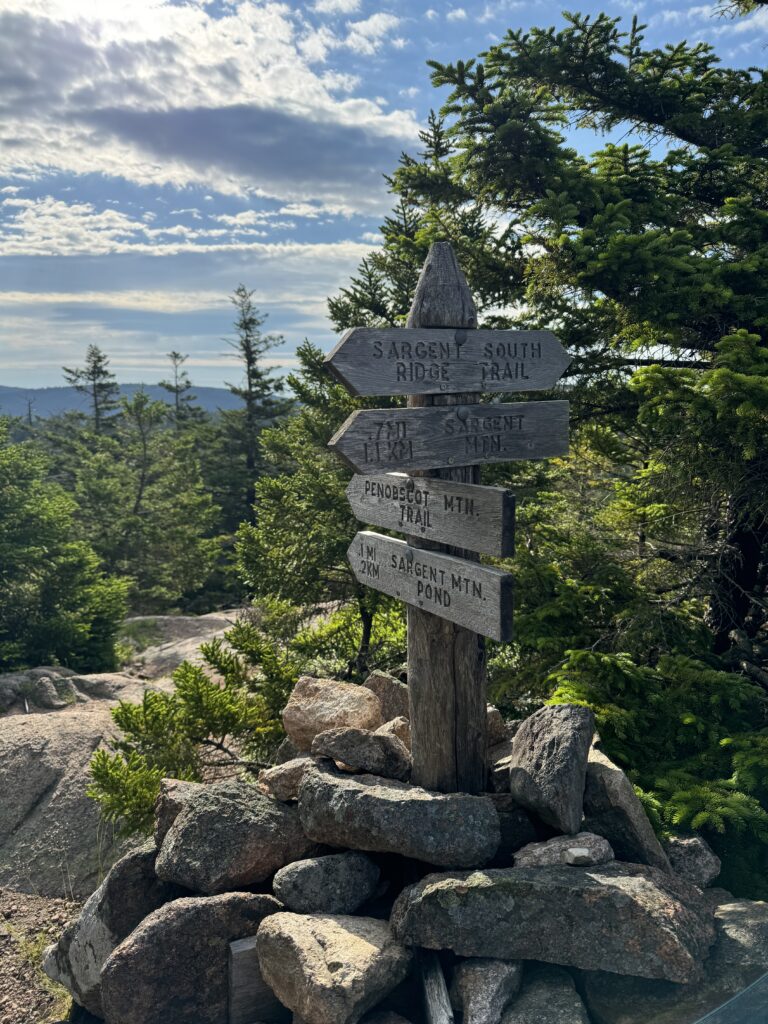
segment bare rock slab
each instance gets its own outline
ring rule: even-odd
[[[375,730],[385,722],[380,699],[367,687],[325,679],[303,676],[298,681],[283,712],[283,724],[287,734],[297,750],[304,752],[310,751],[313,739],[319,733],[338,728],[349,727],[370,730]]]
[[[606,839],[591,833],[582,832],[572,836],[555,837],[545,842],[531,843],[517,851],[514,858],[515,867],[539,867],[564,865],[579,866],[593,866],[607,863],[614,860],[614,853]]]
[[[522,962],[480,958],[461,961],[455,968],[451,988],[451,1000],[453,1007],[463,1013],[463,1024],[499,1024],[505,1007],[520,988],[523,974]]]
[[[486,864],[495,854],[500,842],[499,817],[492,802],[485,797],[462,794],[437,794],[400,782],[367,775],[351,776],[316,766],[305,774],[299,793],[299,816],[306,835],[313,840],[370,852],[394,853],[439,866],[465,867]]]
[[[312,756],[327,757],[346,766],[354,772],[405,781],[410,777],[412,764],[410,753],[403,743],[395,736],[353,728],[339,728],[320,733],[314,739],[312,745]]]
[[[105,1019],[114,1024],[228,1024],[228,964],[230,942],[256,934],[264,918],[279,911],[280,905],[273,897],[246,893],[229,893],[211,897],[194,897],[175,900],[149,915],[112,953],[102,970],[102,994]]]
[[[684,985],[592,972],[584,974],[584,992],[589,1007],[601,1024],[695,1024],[704,1016],[740,992],[768,970],[768,904],[746,900],[734,900],[718,905],[715,911],[716,941],[703,967],[704,978],[702,983]]]
[[[312,757],[302,756],[260,771],[257,780],[257,785],[260,791],[280,802],[291,802],[298,800],[298,789],[305,770],[314,763]]]
[[[155,864],[158,877],[196,892],[215,894],[249,887],[265,880],[281,867],[315,852],[314,844],[304,835],[296,807],[274,801],[246,783],[225,782],[201,786],[190,795],[166,833]]]
[[[720,874],[721,862],[707,842],[700,836],[672,837],[666,842],[666,851],[673,871],[686,880],[702,888],[710,886]]]
[[[297,861],[279,870],[273,879],[273,893],[289,910],[298,913],[351,914],[375,894],[380,876],[380,870],[371,858],[360,852],[346,852]]]
[[[380,701],[382,713],[385,722],[401,717],[410,718],[408,686],[392,675],[384,672],[376,671],[368,676],[363,685],[376,695]]]
[[[539,966],[527,976],[520,994],[514,998],[502,1016],[502,1024],[567,1024],[590,1024],[590,1018],[569,974],[560,968]]]
[[[669,861],[660,844],[630,781],[622,770],[617,766],[601,751],[593,747],[589,753],[586,775],[584,797],[584,830],[603,836],[610,843],[618,860],[650,865],[661,870],[670,871]]]
[[[302,915],[279,913],[264,922],[258,931],[257,946],[262,974],[281,1002],[309,1024],[355,1024],[366,1011],[372,1008],[403,980],[411,967],[412,953],[393,937],[386,922],[371,918],[336,915]]]
[[[571,834],[579,831],[583,814],[583,799],[587,759],[595,729],[594,716],[589,709],[574,705],[561,705],[542,708],[524,721],[514,736],[510,765],[509,790],[521,806],[535,813],[545,822],[562,833]]]
[[[100,973],[104,964],[112,952],[146,916],[166,903],[188,893],[177,886],[159,881],[154,870],[156,850],[144,847],[126,855],[114,865],[101,885],[88,899],[78,919],[67,928],[59,940],[46,951],[43,968],[48,977],[66,988],[78,1004],[96,1016],[103,1016]]]
[[[490,957],[512,960],[523,959],[688,983],[701,977],[701,963],[714,939],[712,915],[697,889],[654,868],[615,864],[576,871],[569,867],[519,868],[434,874],[402,892],[393,907],[391,921],[394,934],[404,943],[435,949],[447,948],[464,957]]]

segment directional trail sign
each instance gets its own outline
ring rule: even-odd
[[[437,328],[374,329],[357,327],[347,331],[325,361],[341,382],[354,394],[362,396],[454,393],[459,392],[510,392],[544,390],[552,388],[570,364],[570,358],[555,335],[547,330],[531,331]]]
[[[511,640],[513,595],[511,574],[448,555],[413,547],[406,542],[367,531],[360,531],[348,550],[348,557],[357,581],[469,629],[481,635],[502,641]]]
[[[473,485],[427,478],[415,478],[402,473],[354,475],[347,489],[347,495],[352,509],[357,518],[364,523],[402,532],[435,542],[499,557],[514,555],[514,495],[504,488]]]
[[[545,458],[568,454],[568,401],[534,401],[507,404],[486,404],[379,410],[359,410],[350,416],[329,442],[329,447],[342,457],[355,471],[367,473],[399,469],[416,470]]]

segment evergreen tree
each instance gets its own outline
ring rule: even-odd
[[[182,367],[189,357],[176,351],[168,352],[168,358],[171,364],[171,380],[160,380],[160,386],[171,395],[172,409],[171,417],[176,432],[191,423],[203,421],[205,414],[195,403],[197,396],[192,393],[192,384],[187,371]]]
[[[80,368],[63,368],[66,382],[80,393],[88,397],[90,403],[93,431],[97,434],[103,433],[109,424],[111,416],[117,410],[119,389],[115,376],[109,370],[109,359],[98,346],[88,345],[85,366]]]
[[[14,442],[10,435],[10,422],[0,418],[0,671],[56,662],[82,671],[100,671],[115,667],[115,637],[125,609],[126,584],[104,574],[92,548],[77,536],[74,520],[77,506],[61,487],[47,479],[48,462],[42,450],[32,441]]]

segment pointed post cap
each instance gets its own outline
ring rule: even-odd
[[[439,241],[432,244],[420,275],[406,325],[408,327],[433,328],[475,328],[477,324],[477,311],[467,281],[459,265],[451,243],[447,241]]]

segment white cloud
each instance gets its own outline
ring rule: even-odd
[[[383,238],[380,232],[364,232],[361,236],[361,241],[376,245],[381,245],[383,242]]]
[[[347,27],[349,32],[344,45],[362,55],[372,55],[380,48],[387,36],[400,25],[401,19],[391,14],[381,12],[377,12],[366,19],[355,22],[348,22]]]
[[[425,17],[429,20],[436,20],[438,17],[438,12],[434,9],[430,8],[425,11]]]
[[[446,16],[448,21],[462,21],[467,20],[468,15],[465,9],[461,7],[449,10]]]
[[[18,186],[9,186],[11,185],[0,188],[0,195],[13,195],[17,194],[23,190],[23,188]]]
[[[405,97],[409,98],[413,98],[420,93],[420,89],[415,86],[410,86],[399,90],[399,95]]]
[[[361,5],[360,0],[315,0],[314,9],[319,13],[335,15],[349,15],[357,12]]]
[[[347,24],[344,39],[309,24],[303,14],[282,3],[239,0],[221,10],[202,3],[179,4],[166,0],[107,0],[97,6],[88,0],[0,0],[0,176],[32,179],[52,172],[105,175],[145,186],[199,186],[225,194],[257,193],[293,203],[319,199],[371,213],[387,207],[386,191],[380,177],[395,165],[399,152],[417,139],[418,123],[410,110],[384,110],[376,101],[354,94],[360,82],[354,76],[326,69],[319,75],[313,67],[342,45],[369,56],[381,48],[401,22],[383,11]]]

